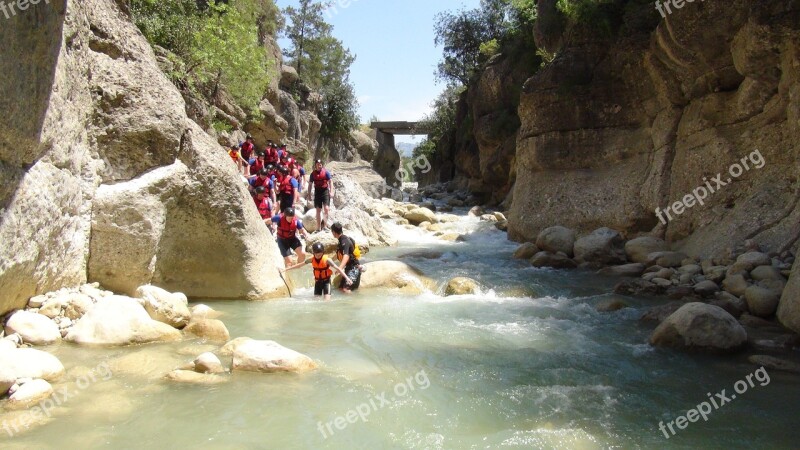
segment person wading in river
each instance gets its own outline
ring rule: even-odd
[[[315,279],[314,296],[324,296],[324,300],[327,301],[331,299],[331,277],[334,271],[338,272],[347,282],[352,284],[352,280],[348,277],[346,273],[329,260],[324,253],[324,247],[320,242],[313,244],[312,249],[313,257],[308,260],[300,262],[281,271],[286,272],[304,266],[311,262]]]
[[[338,221],[331,226],[331,231],[333,235],[339,242],[337,253],[337,258],[340,262],[339,268],[346,272],[352,282],[342,279],[339,288],[345,293],[350,293],[359,287],[361,279],[361,274],[360,263],[358,259],[355,255],[355,242],[349,237],[343,234],[343,227]]]
[[[285,267],[291,266],[291,258],[292,252],[296,253],[298,261],[304,261],[306,257],[302,244],[297,235],[299,231],[305,239],[308,239],[308,235],[301,221],[295,217],[295,212],[294,208],[286,208],[282,214],[276,215],[272,218],[272,222],[277,225],[277,241],[281,255],[284,257]]]

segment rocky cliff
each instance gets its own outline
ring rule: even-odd
[[[197,297],[234,298],[265,298],[286,294],[279,276],[269,276],[280,263],[275,243],[268,234],[223,149],[186,115],[185,101],[159,68],[154,52],[115,0],[57,1],[35,5],[4,22],[0,35],[6,47],[0,55],[0,106],[5,111],[0,122],[0,243],[0,312],[24,306],[30,296],[94,280],[123,293],[149,281]]]

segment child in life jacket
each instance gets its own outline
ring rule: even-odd
[[[290,270],[293,270],[311,263],[315,280],[314,296],[324,296],[325,301],[331,300],[331,278],[334,271],[338,272],[348,283],[352,284],[352,281],[344,271],[335,264],[329,261],[328,257],[324,253],[324,247],[322,243],[318,242],[312,245],[312,251],[313,255],[311,259],[296,264],[283,270],[284,273]]]

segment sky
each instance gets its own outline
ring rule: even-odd
[[[325,20],[334,26],[333,33],[357,57],[351,68],[351,80],[354,84],[359,102],[359,113],[362,123],[366,123],[373,115],[384,121],[404,120],[411,121],[419,120],[431,110],[430,104],[446,86],[442,83],[437,84],[434,73],[442,54],[442,48],[434,46],[434,18],[438,12],[477,8],[481,0],[333,0],[333,7],[325,15]],[[275,0],[279,7],[296,6],[298,0]],[[396,142],[418,142],[421,137],[397,136]],[[287,45],[285,39],[278,41],[283,48]]]

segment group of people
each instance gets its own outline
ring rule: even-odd
[[[317,160],[307,182],[305,169],[290,153],[287,145],[270,142],[263,151],[257,151],[251,135],[247,135],[246,142],[231,147],[228,153],[240,172],[248,181],[249,188],[259,214],[272,233],[277,235],[277,242],[287,270],[292,270],[312,263],[315,280],[315,295],[331,299],[331,277],[334,270],[344,276],[339,289],[348,294],[359,287],[362,269],[359,258],[360,253],[354,241],[343,233],[342,225],[336,222],[328,228],[339,242],[337,252],[338,266],[326,257],[321,242],[312,246],[313,258],[307,261],[298,233],[308,240],[309,236],[295,210],[302,192],[306,192],[307,200],[311,200],[312,190],[308,184],[313,184],[313,202],[316,209],[317,232],[327,230],[333,193],[332,174],[325,169],[322,160]],[[291,257],[293,253],[297,256],[298,264],[292,265]]]

